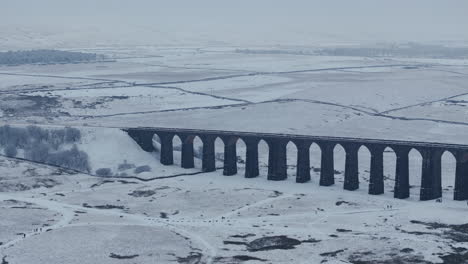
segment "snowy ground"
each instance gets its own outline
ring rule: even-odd
[[[467,203],[452,201],[455,163],[453,156],[446,152],[443,157],[443,202],[418,202],[422,156],[414,150],[410,153],[411,199],[393,200],[395,156],[391,150],[385,152],[385,195],[367,196],[369,172],[369,151],[363,147],[359,152],[360,190],[353,192],[343,191],[344,151],[339,145],[335,150],[336,186],[318,187],[320,152],[315,144],[311,150],[312,181],[304,184],[294,184],[296,151],[292,144],[288,145],[288,181],[271,183],[266,180],[267,148],[264,142],[260,143],[260,177],[255,179],[242,178],[246,146],[238,142],[239,175],[225,178],[219,172],[200,175],[200,160],[196,161],[197,169],[185,170],[178,168],[180,152],[175,153],[176,165],[167,167],[159,165],[157,153],[145,153],[118,128],[144,126],[196,128],[343,136],[443,142],[468,144],[468,88],[468,61],[459,60],[358,58],[281,54],[246,54],[234,52],[236,48],[217,47],[167,48],[146,46],[137,48],[106,48],[79,50],[96,52],[114,58],[115,62],[60,65],[30,65],[0,68],[0,122],[9,125],[76,126],[83,135],[78,147],[89,154],[91,174],[82,174],[14,159],[0,158],[0,263],[244,263],[464,263],[468,261]],[[93,176],[98,168],[109,168],[116,177],[100,178]],[[218,140],[216,146],[218,154],[218,167],[222,166],[222,142]],[[148,172],[137,173],[134,168],[147,165],[152,169]],[[202,145],[197,137],[195,144],[197,150]],[[124,163],[133,165],[126,168],[118,167]]]
[[[240,176],[224,177],[216,173],[182,176],[145,182],[136,179],[100,178],[77,174],[54,175],[54,168],[2,159],[2,166],[24,173],[34,170],[37,177],[47,179],[54,183],[46,187],[35,187],[20,176],[10,180],[24,183],[26,192],[6,191],[0,193],[2,213],[0,239],[0,253],[7,263],[240,263],[250,259],[249,263],[338,263],[395,263],[441,263],[441,258],[450,263],[464,263],[452,261],[457,254],[461,255],[468,242],[466,226],[466,204],[446,200],[442,203],[419,202],[414,198],[407,200],[394,200],[391,195],[369,196],[362,192],[345,192],[338,186],[327,188],[317,186],[317,176],[310,184],[295,184],[292,179],[285,182],[268,182],[263,176],[257,179],[244,179]],[[279,249],[260,242],[279,235]],[[184,171],[176,167],[168,167],[173,174]],[[448,226],[434,226],[434,223],[443,223]]]

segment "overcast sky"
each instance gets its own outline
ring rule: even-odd
[[[0,13],[0,25],[12,27],[17,25],[48,28],[63,27],[88,29],[98,28],[102,31],[129,31],[133,28],[142,28],[168,34],[174,38],[187,38],[191,36],[216,41],[263,42],[272,44],[293,43],[303,44],[313,38],[349,41],[361,40],[370,41],[423,41],[468,40],[468,0],[246,0],[121,0],[1,0]]]

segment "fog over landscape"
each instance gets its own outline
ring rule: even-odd
[[[22,38],[30,38],[30,48],[57,46],[70,47],[78,45],[114,44],[137,45],[147,44],[158,45],[242,45],[318,45],[331,44],[423,41],[452,43],[462,41],[468,41],[467,19],[468,2],[461,0],[421,0],[407,1],[403,0],[387,1],[362,0],[350,1],[334,0],[328,1],[306,0],[283,1],[279,0],[233,1],[201,0],[197,1],[179,0],[170,1],[152,0],[127,1],[123,0],[80,1],[60,0],[29,1],[24,0],[4,0],[0,12],[0,27],[3,32],[9,32],[8,36],[2,34],[0,49],[14,48]]]
[[[154,264],[278,264],[314,263],[386,264],[468,264],[468,0],[240,0],[236,1],[210,0],[0,0],[0,264]]]

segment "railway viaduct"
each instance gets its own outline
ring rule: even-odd
[[[371,155],[369,193],[375,195],[384,193],[383,153],[386,148],[391,148],[396,154],[394,197],[401,199],[408,198],[410,194],[409,176],[409,152],[413,149],[419,151],[422,157],[422,166],[420,200],[430,200],[442,197],[441,164],[442,154],[447,151],[452,153],[456,159],[454,200],[468,200],[468,145],[448,144],[422,142],[339,137],[329,137],[302,135],[206,130],[166,128],[129,128],[123,130],[138,143],[142,149],[148,152],[155,151],[152,140],[155,134],[159,137],[161,146],[160,153],[160,160],[163,165],[170,165],[174,164],[173,153],[173,139],[176,135],[182,140],[181,157],[181,167],[186,168],[194,168],[194,149],[193,142],[195,137],[199,137],[203,143],[202,160],[202,171],[207,172],[215,171],[215,139],[220,138],[224,143],[224,165],[223,174],[228,176],[237,174],[237,159],[236,144],[238,140],[243,140],[246,146],[245,173],[245,178],[251,178],[259,176],[259,166],[258,159],[259,155],[258,144],[263,139],[268,145],[268,180],[279,181],[287,179],[287,154],[286,147],[289,142],[293,142],[297,148],[297,165],[296,182],[301,183],[311,181],[309,150],[312,143],[317,144],[321,150],[320,186],[329,186],[334,184],[334,149],[336,145],[341,145],[346,151],[344,181],[344,190],[352,190],[359,189],[358,152],[362,145],[369,150]]]

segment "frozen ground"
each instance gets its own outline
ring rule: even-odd
[[[416,151],[410,152],[411,199],[393,200],[395,156],[392,151],[385,152],[385,195],[368,196],[369,151],[363,147],[360,151],[360,191],[348,192],[343,190],[344,152],[340,146],[335,149],[336,186],[318,187],[320,153],[316,144],[311,148],[312,181],[305,184],[294,184],[296,149],[288,144],[288,181],[271,183],[266,180],[267,146],[260,142],[261,177],[247,180],[242,177],[245,146],[238,142],[239,174],[233,177],[223,177],[220,172],[201,175],[199,159],[194,170],[183,170],[176,166],[160,166],[157,153],[145,153],[118,128],[144,126],[196,128],[343,136],[443,142],[468,144],[468,88],[468,61],[458,60],[334,57],[282,54],[243,54],[230,47],[167,48],[144,46],[136,48],[119,47],[76,50],[97,52],[113,58],[116,62],[61,65],[30,65],[0,68],[0,122],[20,126],[35,124],[48,127],[71,125],[81,129],[82,139],[78,146],[90,156],[91,174],[83,174],[15,159],[0,158],[0,264],[29,263],[300,263],[466,263],[468,259],[468,208],[466,202],[452,202],[455,164],[453,156],[446,152],[443,157],[443,202],[418,202],[422,156]],[[110,168],[114,177],[99,178],[92,175],[98,168]],[[222,142],[217,140],[218,167],[222,166]],[[150,166],[150,171],[136,174],[135,167]],[[197,137],[195,144],[197,151],[202,144]],[[181,153],[176,151],[176,164]],[[124,169],[120,164],[131,164]]]
[[[215,173],[160,179],[144,182],[134,179],[108,178],[104,179],[81,174],[54,174],[56,169],[2,158],[2,168],[18,171],[17,176],[35,170],[37,176],[55,183],[45,187],[34,187],[21,177],[5,176],[8,181],[23,182],[29,191],[4,191],[0,193],[1,220],[0,251],[5,263],[244,263],[306,263],[442,263],[458,263],[456,257],[462,260],[468,241],[466,226],[466,204],[447,200],[442,203],[419,202],[414,198],[407,200],[395,200],[389,195],[369,196],[362,192],[344,192],[339,186],[327,188],[317,186],[317,177],[309,184],[295,184],[292,179],[285,182],[268,182],[263,176],[256,179],[244,179],[240,176],[223,177]],[[176,167],[169,167],[172,174],[184,172]]]

